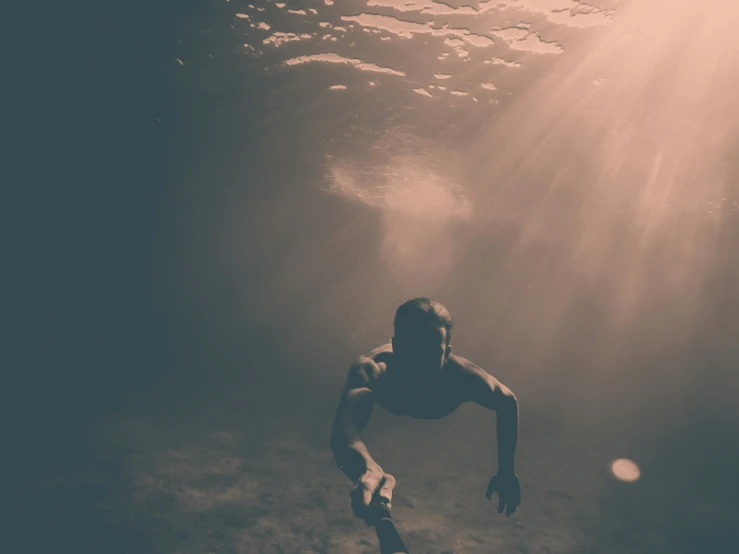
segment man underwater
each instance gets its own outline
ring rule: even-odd
[[[374,524],[370,503],[379,497],[389,508],[396,480],[372,459],[360,435],[370,416],[375,402],[393,414],[425,419],[438,419],[450,414],[465,402],[474,402],[496,412],[498,455],[498,470],[489,481],[485,495],[491,500],[493,492],[499,495],[498,513],[513,514],[520,503],[520,482],[513,468],[518,435],[518,401],[511,391],[477,365],[462,357],[451,353],[451,331],[454,323],[448,310],[438,301],[423,296],[406,302],[397,309],[394,320],[394,335],[390,341],[359,357],[351,366],[332,427],[330,444],[336,460],[342,470],[356,485],[351,493],[353,513],[370,525]]]

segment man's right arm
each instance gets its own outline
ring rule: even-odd
[[[374,403],[372,389],[373,361],[360,360],[351,367],[345,388],[342,395],[331,432],[331,447],[337,462],[341,469],[356,485],[351,494],[351,506],[355,515],[364,519],[368,525],[374,525],[377,519],[384,516],[391,505],[392,495],[396,482],[393,476],[386,473],[371,457],[360,435],[370,417]],[[372,510],[371,506],[381,506],[381,510]],[[378,498],[382,500],[378,505],[372,502]]]
[[[360,435],[367,423],[372,411],[374,402],[370,378],[371,370],[368,366],[368,362],[358,361],[350,368],[345,387],[343,391],[332,427],[330,443],[335,458],[342,471],[355,483],[369,470],[381,470],[378,465],[371,457]]]

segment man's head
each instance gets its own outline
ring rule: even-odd
[[[402,365],[414,370],[437,372],[441,370],[446,362],[451,351],[451,332],[453,325],[453,321],[449,312],[441,303],[426,297],[419,297],[406,302],[397,309],[394,320],[394,335],[392,339],[393,351],[398,357]]]

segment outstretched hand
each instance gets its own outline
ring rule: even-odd
[[[498,513],[503,513],[504,508],[506,512],[506,516],[513,514],[521,501],[520,486],[519,480],[515,473],[497,473],[490,479],[485,496],[491,500],[493,493],[497,493],[499,501]]]

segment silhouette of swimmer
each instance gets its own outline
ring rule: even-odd
[[[493,492],[498,494],[498,513],[513,514],[520,503],[520,484],[513,468],[518,435],[518,405],[516,397],[508,388],[471,361],[451,353],[451,333],[453,322],[448,310],[438,301],[423,296],[406,302],[397,309],[394,320],[394,335],[390,341],[359,357],[351,366],[332,427],[330,442],[334,456],[340,468],[356,486],[350,493],[352,510],[369,525],[377,523],[378,514],[374,507],[384,505],[389,509],[396,480],[372,459],[360,435],[370,416],[375,402],[393,414],[425,419],[436,419],[449,415],[464,402],[474,402],[497,412],[496,419],[498,451],[498,470],[488,482],[486,497],[492,499]]]

